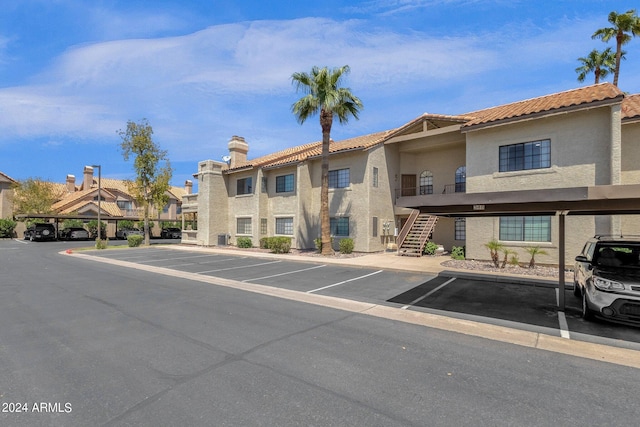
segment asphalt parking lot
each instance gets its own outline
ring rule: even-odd
[[[465,277],[448,277],[422,273],[387,270],[382,266],[378,269],[323,263],[321,257],[316,261],[296,261],[274,257],[261,257],[254,254],[242,255],[211,252],[180,250],[163,247],[137,248],[134,253],[131,249],[83,252],[94,256],[232,280],[395,307],[404,310],[414,310],[520,329],[568,338],[640,350],[640,328],[597,320],[586,322],[580,317],[580,306],[570,287],[565,294],[566,308],[563,313],[557,310],[557,289],[543,284],[517,284],[506,281],[490,281]]]

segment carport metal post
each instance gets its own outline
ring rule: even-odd
[[[98,226],[98,240],[101,240],[102,235],[101,234],[101,165],[92,165],[92,167],[97,168],[98,168],[98,212],[97,216]]]
[[[558,215],[559,223],[558,231],[559,251],[559,259],[558,263],[559,275],[559,281],[558,310],[564,312],[565,310],[565,221],[568,211],[559,211],[555,213]]]

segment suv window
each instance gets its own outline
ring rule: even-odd
[[[618,267],[631,267],[640,268],[640,244],[611,242],[601,243],[596,245],[595,260],[596,264],[601,266]]]

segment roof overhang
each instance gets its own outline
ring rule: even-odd
[[[607,185],[583,187],[514,191],[471,193],[459,193],[403,197],[396,200],[396,206],[416,209],[432,215],[450,217],[482,217],[518,215],[555,215],[558,211],[570,215],[640,214],[640,184],[631,185]]]

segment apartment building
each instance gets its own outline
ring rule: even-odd
[[[549,254],[537,261],[553,263],[558,259],[560,243],[558,231],[562,226],[565,251],[568,257],[575,255],[587,238],[596,234],[640,233],[638,216],[628,214],[640,211],[640,170],[640,95],[626,95],[612,84],[603,83],[458,115],[424,114],[395,129],[330,143],[330,206],[331,228],[336,244],[343,237],[353,238],[356,251],[367,252],[382,251],[395,242],[407,220],[412,223],[412,211],[438,216],[435,228],[428,230],[431,240],[450,250],[454,246],[465,246],[467,258],[487,259],[489,254],[484,244],[495,238],[525,259],[525,247],[539,246]],[[251,160],[247,159],[250,144],[240,137],[233,137],[229,143],[228,163],[206,160],[198,164],[199,194],[184,197],[183,211],[197,217],[199,229],[183,236],[185,242],[208,246],[231,242],[241,236],[251,237],[255,245],[261,237],[278,235],[291,236],[295,248],[314,248],[314,240],[320,235],[319,212],[321,141],[299,146]],[[624,192],[618,210],[625,215],[611,215],[606,200]],[[564,215],[579,204],[589,199],[589,208],[578,210],[583,214],[560,219],[556,209]]]
[[[14,180],[4,173],[0,172],[0,219],[11,218],[13,210],[12,195],[13,193],[12,186],[16,181]]]

